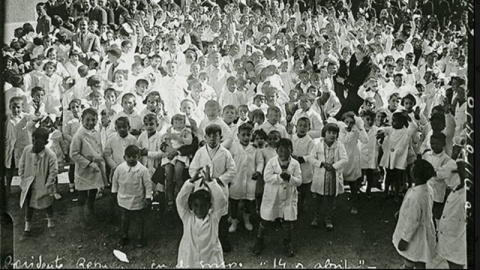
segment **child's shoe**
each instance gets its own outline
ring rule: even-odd
[[[73,183],[69,183],[69,191],[70,193],[74,193],[75,189],[75,185]]]
[[[319,219],[314,218],[310,225],[310,226],[314,228],[318,228],[319,227],[318,220]]]
[[[237,229],[238,223],[239,222],[238,219],[232,219],[232,222],[229,228],[229,233],[235,233]]]
[[[258,237],[255,240],[254,246],[252,250],[253,255],[257,256],[258,255],[260,254],[264,247],[264,240]]]
[[[326,219],[325,221],[325,225],[328,232],[329,231],[333,230],[333,224],[331,220],[330,219]]]
[[[291,241],[286,239],[284,239],[284,246],[285,254],[287,257],[291,257],[295,256],[295,254],[291,245]]]
[[[244,224],[245,228],[247,231],[251,231],[253,230],[253,226],[250,221],[250,214],[244,213],[243,216]]]
[[[354,215],[358,213],[358,211],[356,207],[352,207],[351,212],[351,214],[355,214]]]
[[[31,237],[31,231],[29,230],[25,230],[20,237],[19,241],[22,242]]]
[[[54,196],[55,200],[59,200],[63,197],[58,193],[54,193]]]

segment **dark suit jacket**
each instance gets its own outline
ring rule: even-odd
[[[106,24],[107,24],[108,20],[107,14],[106,11],[102,8],[98,6],[94,7],[96,8],[91,8],[89,12],[88,16],[90,20],[95,20],[97,21],[99,25]]]
[[[120,25],[120,18],[121,16],[126,20],[124,21],[129,21],[131,18],[128,11],[125,7],[121,6],[118,6],[116,10],[113,11],[114,17],[114,22],[116,25]]]
[[[101,54],[102,50],[99,37],[94,34],[87,32],[86,36],[81,42],[80,39],[80,33],[75,34],[72,38],[72,42],[76,42],[79,47],[81,48],[84,53],[91,52],[97,52]]]

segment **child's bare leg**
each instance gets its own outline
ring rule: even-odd
[[[282,227],[285,233],[284,244],[285,253],[287,257],[293,257],[295,254],[291,245],[291,236],[293,228],[293,222],[291,221],[286,221],[284,220],[282,224]]]
[[[180,190],[183,185],[183,173],[185,168],[185,164],[181,161],[177,160],[175,164],[174,171],[174,178],[175,184],[174,197],[175,199]]]
[[[49,228],[50,236],[55,238],[56,234],[54,230],[55,224],[54,226],[53,215],[53,208],[51,204],[50,206],[45,209],[47,218],[47,227]]]
[[[166,209],[173,210],[169,208],[173,207],[173,205],[175,197],[174,194],[175,188],[173,179],[174,179],[174,165],[169,163],[164,165],[166,181],[165,180],[166,186],[166,193],[168,204],[168,208]]]
[[[128,210],[124,208],[122,208],[122,212],[121,227],[122,235],[121,240],[119,245],[121,246],[125,245],[128,241],[128,235],[130,223],[130,218],[131,212]]]
[[[230,211],[229,210],[231,220],[231,224],[229,228],[229,232],[231,233],[235,233],[237,229],[237,226],[239,222],[238,217],[238,212],[239,204],[240,200],[231,199],[230,197],[229,201]]]

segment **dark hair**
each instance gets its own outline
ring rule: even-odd
[[[265,120],[265,116],[264,112],[260,109],[257,109],[255,110],[251,112],[250,111],[249,117],[252,122],[253,120],[256,116],[259,116]]]
[[[277,145],[277,149],[281,147],[288,148],[292,150],[293,150],[293,144],[291,140],[287,138],[282,138],[278,141]]]
[[[433,167],[431,163],[425,160],[421,159],[417,159],[414,163],[414,165],[412,170],[414,178],[417,179],[421,180],[422,183],[425,183],[430,179],[436,175],[435,169]]]
[[[212,135],[218,133],[221,137],[222,133],[222,130],[220,126],[216,124],[212,124],[208,126],[207,126],[205,130],[205,134],[208,135]]]
[[[372,117],[374,120],[376,116],[376,113],[374,111],[370,110],[363,110],[361,114],[361,117]]]
[[[82,114],[82,118],[83,118],[87,115],[89,114],[95,116],[93,117],[98,117],[98,114],[96,109],[92,108],[88,108],[84,110],[83,110]]]
[[[263,129],[258,129],[254,131],[252,135],[252,141],[253,141],[258,137],[262,138],[262,139],[266,140],[268,137],[266,133]]]
[[[445,113],[445,109],[442,105],[438,105],[432,108],[432,112],[435,111],[439,111],[437,112],[443,114]]]
[[[336,137],[337,139],[340,131],[340,130],[337,124],[333,123],[328,123],[326,124],[325,124],[322,130],[321,135],[323,137],[325,137],[327,131],[334,132],[338,135]]]
[[[231,105],[227,105],[224,107],[222,112],[225,113],[226,110],[234,110],[236,115],[237,113],[237,108],[233,105],[229,104]]]
[[[10,107],[13,103],[18,102],[25,102],[25,98],[21,96],[15,96],[11,98],[10,97],[9,103],[9,105]]]
[[[204,189],[200,189],[190,194],[190,195],[188,198],[188,205],[191,210],[192,210],[192,205],[195,200],[198,200],[203,202],[207,204],[211,204],[212,196],[210,192]]]
[[[412,101],[414,106],[416,105],[416,101],[415,97],[411,94],[410,93],[406,95],[401,99],[401,104],[403,107],[406,99],[407,101],[407,99]]]
[[[19,87],[23,85],[23,76],[18,74],[13,74],[15,75],[12,75],[10,79],[10,83],[11,83],[13,87]]]
[[[392,122],[394,117],[401,123],[401,126],[408,127],[408,119],[406,113],[406,112],[401,111],[403,112],[396,112],[392,114]]]
[[[308,123],[309,127],[311,124],[311,122],[309,118],[307,117],[302,117],[298,119],[297,122],[297,126],[299,122],[302,121]]]
[[[145,115],[143,119],[144,124],[145,122],[154,121],[158,124],[158,120],[155,114],[151,113],[149,113]]]
[[[49,136],[49,132],[50,133],[48,129],[42,127],[38,127],[40,128],[35,129],[32,134],[32,138],[39,139],[41,139],[48,140]]]
[[[251,132],[253,129],[253,125],[249,123],[245,123],[241,124],[238,128],[238,133],[240,133],[240,132],[245,130],[246,131]]]
[[[171,123],[173,126],[174,121],[184,121],[182,122],[186,123],[186,119],[185,115],[179,114],[175,114],[171,119]]]
[[[33,98],[33,95],[39,92],[43,91],[45,94],[45,91],[42,87],[38,86],[34,87],[33,87],[31,91],[31,95]]]
[[[239,105],[238,110],[239,112],[241,108],[246,108],[248,112],[249,110],[248,105],[245,104]]]
[[[130,157],[139,156],[140,154],[140,150],[138,146],[134,145],[128,145],[125,149],[124,154],[126,155],[124,156]]]
[[[436,120],[438,120],[445,125],[446,123],[446,121],[445,114],[443,113],[436,112],[438,113],[433,113],[430,118],[430,122],[432,122]]]
[[[277,106],[269,106],[269,108],[267,110],[267,115],[272,111],[279,113],[281,113],[280,107],[279,109]]]
[[[128,117],[118,117],[115,122],[115,126],[117,126],[123,124],[127,125],[127,127],[130,126],[129,120]]]
[[[135,101],[135,95],[131,93],[125,93],[122,97],[122,104],[124,101],[125,100],[130,97],[134,98]]]

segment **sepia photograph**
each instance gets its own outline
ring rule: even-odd
[[[3,41],[0,64],[0,177],[0,269],[74,269],[247,268],[469,269],[474,267],[474,31],[475,25],[474,2],[470,0],[0,0],[0,37]]]

